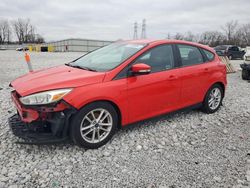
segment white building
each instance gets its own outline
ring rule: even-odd
[[[67,52],[65,51],[72,52],[89,52],[101,47],[105,46],[113,42],[111,41],[94,40],[86,39],[65,39],[67,40],[63,40],[54,42],[50,42],[45,44],[47,46],[51,46],[55,49],[52,51],[59,52]]]

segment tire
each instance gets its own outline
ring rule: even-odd
[[[112,137],[116,131],[118,126],[118,116],[116,111],[114,107],[110,104],[106,102],[94,102],[84,107],[73,117],[71,125],[70,135],[73,142],[81,147],[88,149],[96,149],[102,146],[108,142]]]
[[[245,69],[243,69],[242,72],[242,78],[243,80],[247,80],[250,79],[250,74],[249,73],[250,71],[249,71]]]
[[[233,60],[233,56],[231,55],[229,55],[228,58],[229,60]]]
[[[203,112],[209,114],[216,112],[220,107],[222,103],[223,99],[223,92],[224,92],[222,88],[219,84],[215,84],[210,88],[206,94],[205,98],[203,102],[202,109]],[[218,92],[218,98],[213,95],[213,92],[215,95],[215,91]],[[214,105],[213,106],[212,101],[214,101]]]

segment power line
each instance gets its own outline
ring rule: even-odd
[[[142,22],[142,27],[141,38],[144,39],[146,38],[146,19],[143,19]]]
[[[137,31],[138,27],[138,25],[136,21],[134,24],[134,34],[133,39],[138,39]]]

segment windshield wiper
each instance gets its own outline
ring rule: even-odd
[[[87,67],[79,66],[76,67],[79,68],[90,71],[96,72],[97,70]]]
[[[72,67],[81,69],[91,71],[96,72],[97,70],[87,67],[77,65],[73,65],[70,63],[66,63],[65,65]]]
[[[70,63],[65,63],[66,66],[71,66],[72,67],[71,63],[73,62],[68,62]]]

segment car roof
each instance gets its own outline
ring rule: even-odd
[[[142,39],[138,40],[127,40],[123,42],[125,42],[133,44],[176,44],[174,43],[179,44],[184,44],[191,45],[207,49],[211,51],[211,50],[214,51],[212,48],[206,45],[205,45],[198,43],[187,41],[182,40],[166,39],[157,39],[159,40],[153,39]]]
[[[194,42],[191,42],[182,40],[166,39],[141,39],[137,40],[125,40],[124,42],[141,44],[145,44],[158,43],[162,42],[163,43],[193,43],[194,45]],[[195,44],[197,44],[196,42]]]

